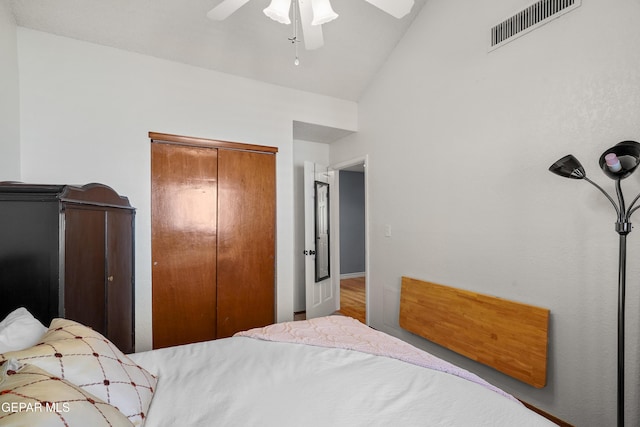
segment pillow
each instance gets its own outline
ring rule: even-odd
[[[0,353],[24,349],[32,346],[39,342],[40,338],[47,332],[47,328],[43,325],[24,307],[20,307],[12,312],[0,322]]]
[[[53,319],[48,331],[37,345],[24,350],[0,354],[0,362],[14,358],[21,363],[29,363],[37,366],[52,374],[70,382],[118,409],[135,425],[142,426],[157,383],[157,378],[136,364],[126,356],[113,344],[99,333],[79,323],[65,319]]]
[[[13,360],[0,367],[0,424],[11,426],[37,426],[51,425],[109,427],[132,426],[131,422],[115,408],[68,382],[52,375],[45,371],[33,365],[27,364],[21,365]]]

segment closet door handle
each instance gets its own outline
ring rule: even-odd
[[[108,281],[109,282],[113,282],[114,278],[114,277],[112,274],[110,277],[109,275],[107,279]]]

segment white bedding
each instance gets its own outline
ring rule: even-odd
[[[145,425],[149,427],[164,426],[440,426],[550,426],[555,425],[527,409],[520,404],[482,386],[450,374],[413,365],[399,360],[350,350],[266,341],[245,337],[236,337],[163,349],[129,355],[135,362],[158,376],[158,382]]]

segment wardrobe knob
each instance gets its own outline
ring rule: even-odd
[[[107,279],[109,282],[113,282],[114,278],[112,274],[110,277],[109,275]]]

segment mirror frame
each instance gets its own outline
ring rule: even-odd
[[[329,219],[330,213],[329,184],[321,181],[314,181],[314,202],[315,224],[315,281],[316,283],[331,277],[330,274],[330,223]],[[320,229],[322,225],[321,221],[323,217],[326,222],[326,246],[322,246],[318,244],[320,240]],[[323,206],[319,202],[319,194],[326,188],[326,202]],[[326,274],[321,275],[320,271],[324,271],[324,267],[321,263],[323,259],[326,259]],[[326,252],[321,256],[322,249]]]

